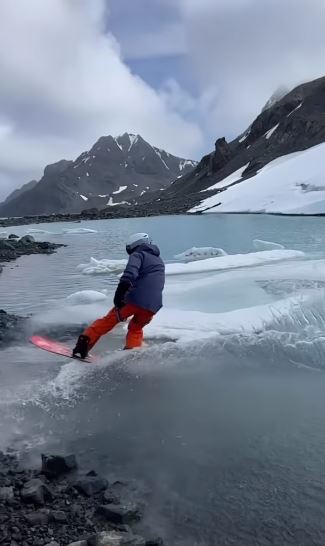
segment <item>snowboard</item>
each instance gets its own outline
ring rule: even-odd
[[[40,336],[35,335],[30,338],[30,342],[36,347],[46,351],[52,353],[68,358],[88,363],[93,363],[97,361],[96,357],[89,355],[84,359],[72,355],[72,348],[65,344]]]

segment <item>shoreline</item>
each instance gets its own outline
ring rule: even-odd
[[[43,215],[3,218],[0,219],[0,227],[5,228],[26,225],[63,222],[72,223],[79,223],[83,221],[108,220],[121,219],[155,217],[166,216],[185,216],[218,215],[256,215],[294,217],[324,217],[325,213],[307,213],[269,212],[248,211],[218,212],[204,212],[200,211],[191,213],[190,212],[177,210],[155,211],[146,211],[133,209],[129,211],[113,211],[115,212],[100,211],[94,212],[90,210],[89,212],[85,211],[81,213]]]
[[[116,480],[109,483],[106,478],[99,475],[93,470],[87,471],[79,470],[75,455],[42,455],[41,465],[39,469],[30,469],[21,466],[17,454],[0,452],[0,542],[5,546],[17,546],[21,544],[25,546],[97,546],[113,544],[124,546],[163,546],[162,539],[152,535],[142,522],[145,503],[135,498],[128,483]]]

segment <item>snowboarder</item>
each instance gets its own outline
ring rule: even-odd
[[[137,233],[130,236],[126,244],[126,250],[129,255],[129,260],[119,282],[114,298],[114,306],[106,316],[97,320],[86,329],[79,337],[73,352],[73,356],[79,355],[83,359],[87,357],[89,351],[102,336],[112,330],[118,323],[126,321],[129,317],[133,317],[128,326],[125,349],[130,349],[141,347],[143,340],[143,327],[149,323],[162,306],[162,296],[165,280],[165,268],[164,263],[160,256],[160,249],[152,243],[151,237],[145,233]]]

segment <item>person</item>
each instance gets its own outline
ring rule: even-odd
[[[143,329],[152,319],[162,306],[162,297],[165,281],[165,265],[160,256],[160,249],[152,243],[151,237],[145,233],[137,233],[130,236],[126,244],[126,250],[129,256],[128,262],[117,287],[114,298],[114,306],[106,316],[97,320],[86,329],[79,337],[73,352],[73,356],[79,355],[82,359],[86,358],[89,352],[101,337],[113,329],[118,323],[123,322],[132,317],[129,323],[126,339],[125,349],[134,349],[142,346],[143,340]]]

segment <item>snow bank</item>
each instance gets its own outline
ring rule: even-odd
[[[211,271],[216,271],[261,265],[274,262],[304,257],[304,253],[300,251],[283,249],[273,250],[245,254],[225,255],[219,255],[218,257],[201,259],[187,263],[178,263],[166,264],[166,275],[177,275],[203,273]],[[90,262],[86,264],[79,264],[76,269],[84,275],[113,274],[118,274],[122,273],[126,265],[126,260],[112,260],[108,259],[98,260],[94,258],[90,258]]]
[[[255,239],[254,241],[253,239],[253,244],[256,249],[260,251],[265,250],[269,250],[282,249],[286,248],[281,244],[277,243],[263,240]]]
[[[272,322],[276,317],[280,317],[286,315],[290,315],[298,299],[293,297],[276,302],[272,305],[267,304],[220,313],[208,313],[202,312],[163,308],[155,317],[153,321],[146,327],[146,337],[167,338],[182,342],[197,341],[214,337],[218,335],[237,332],[251,332],[265,328],[266,324]]]
[[[85,264],[79,264],[77,267],[77,271],[78,271],[85,275],[113,274],[111,273],[118,274],[124,271],[127,261],[125,260],[112,260],[108,259],[98,260],[91,257],[89,263]]]
[[[101,292],[92,290],[85,290],[83,291],[79,291],[69,295],[66,299],[67,302],[72,305],[87,304],[93,303],[107,299],[107,295],[106,290]]]
[[[93,233],[97,233],[97,230],[86,228],[71,228],[69,229],[63,229],[63,233],[66,234],[82,234]]]
[[[225,256],[228,254],[224,250],[220,248],[208,247],[193,247],[173,257],[177,260],[188,262],[200,260],[206,260],[204,259],[220,256]]]
[[[206,199],[199,205],[193,208],[188,212],[271,212],[303,214],[310,214],[325,213],[325,142],[307,150],[283,156],[271,162],[253,177],[231,187],[223,192]],[[220,187],[218,183],[215,187]]]
[[[166,266],[166,275],[174,275],[200,273],[245,267],[267,264],[271,262],[287,260],[304,257],[304,253],[300,251],[282,249],[284,250],[277,250],[263,251],[254,253],[230,255],[207,259],[203,261],[190,263],[186,264],[182,263],[168,264]]]
[[[0,238],[7,238],[8,236],[8,235],[7,231],[0,231]]]

